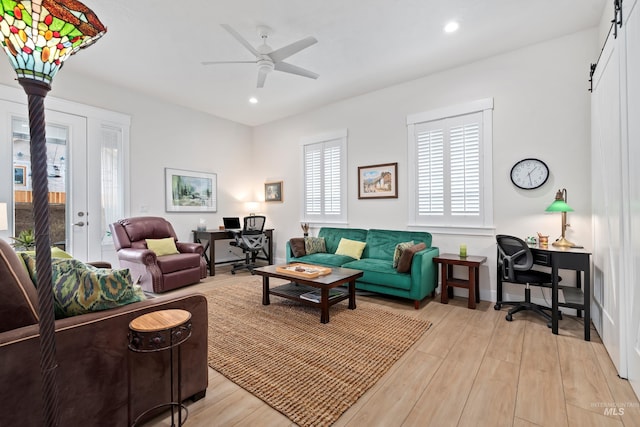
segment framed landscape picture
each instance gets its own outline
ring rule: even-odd
[[[198,172],[165,168],[165,186],[166,212],[217,212],[217,175],[214,173]]]
[[[26,186],[26,177],[27,173],[26,170],[26,166],[14,166],[14,184],[18,186]]]
[[[283,202],[283,181],[279,181],[277,182],[271,182],[265,183],[265,202]]]
[[[387,198],[398,198],[397,187],[397,163],[389,163],[376,165],[358,167],[358,199]]]

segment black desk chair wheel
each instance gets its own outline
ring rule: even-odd
[[[245,269],[249,270],[254,275],[253,269],[256,267],[256,259],[259,252],[263,251],[267,241],[266,236],[263,231],[266,220],[265,216],[252,215],[244,218],[244,228],[240,231],[234,232],[234,241],[230,242],[230,245],[235,246],[242,249],[245,256],[244,262],[234,264],[231,273],[235,274],[238,270]]]
[[[499,311],[503,305],[515,305],[510,309],[505,317],[507,321],[512,321],[514,314],[520,311],[529,310],[539,314],[547,320],[547,326],[551,328],[551,323],[552,319],[550,314],[551,308],[531,302],[531,285],[548,287],[552,282],[551,274],[541,271],[533,270],[533,256],[528,246],[523,240],[513,236],[503,235],[496,235],[498,254],[498,274],[500,274],[503,281],[525,285],[525,300],[516,302],[508,301],[500,301],[495,304],[494,309]],[[562,319],[562,315],[559,310],[559,319]],[[558,280],[562,280],[559,276]]]

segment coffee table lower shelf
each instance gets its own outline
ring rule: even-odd
[[[319,307],[321,312],[320,321],[324,323],[329,323],[329,307],[344,300],[348,300],[348,309],[356,309],[355,292],[355,280],[363,275],[362,271],[337,267],[332,269],[332,273],[314,278],[300,278],[278,271],[276,266],[271,265],[254,269],[254,273],[263,276],[263,305],[270,305],[270,295],[272,295],[292,300],[314,307]],[[319,301],[306,300],[300,296],[310,291],[320,292],[320,297]],[[269,283],[270,277],[292,281],[285,284],[270,288]],[[342,285],[348,285],[348,290],[335,289]],[[330,297],[333,293],[338,294]]]

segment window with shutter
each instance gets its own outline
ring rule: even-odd
[[[409,181],[410,225],[484,227],[492,227],[491,134],[491,120],[493,103],[491,99],[414,115],[407,117],[408,130],[409,176],[414,178]]]
[[[304,203],[302,217],[303,222],[324,223],[346,222],[346,139],[347,135],[346,130],[341,132],[328,134],[307,138],[302,142],[303,160],[304,193],[303,198]]]

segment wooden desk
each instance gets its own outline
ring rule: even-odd
[[[476,303],[480,303],[479,294],[479,266],[486,261],[486,257],[478,256],[473,256],[461,257],[457,254],[442,254],[432,260],[441,264],[441,278],[442,282],[441,297],[441,303],[447,304],[449,299],[453,297],[453,287],[459,287],[468,289],[469,293],[468,300],[468,309],[476,309]],[[468,267],[468,279],[459,279],[453,278],[453,266],[456,265]]]
[[[590,287],[591,281],[590,274],[591,262],[590,258],[591,254],[583,249],[573,248],[561,248],[550,245],[548,247],[530,246],[536,265],[551,267],[552,283],[552,305],[551,309],[552,319],[552,334],[558,334],[559,307],[566,307],[576,309],[579,318],[584,310],[584,341],[590,341]],[[576,270],[576,286],[559,286],[559,269]],[[502,300],[502,276],[498,266],[497,279],[497,295]],[[559,302],[559,290],[563,291],[565,302]]]
[[[215,262],[215,240],[234,240],[234,235],[230,230],[218,229],[202,231],[192,230],[195,243],[202,243],[202,240],[206,240],[204,247],[204,251],[203,255],[208,265],[210,276],[215,276],[215,265],[225,263],[234,262],[236,261],[229,261]],[[273,264],[273,229],[265,229],[264,232],[267,238],[267,248],[262,251],[265,256],[256,258],[266,260],[270,265]]]

